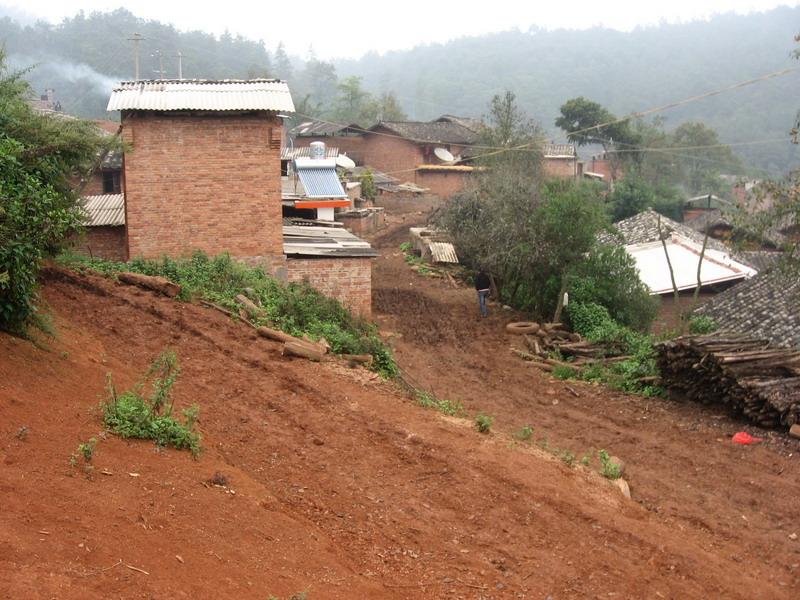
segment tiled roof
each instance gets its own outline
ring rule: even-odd
[[[385,129],[401,137],[420,143],[443,144],[475,144],[478,139],[477,133],[458,123],[447,121],[422,122],[414,121],[383,121],[372,127],[370,131],[375,131],[381,128]]]
[[[231,111],[244,110],[281,111],[294,112],[294,106],[286,81],[263,79],[255,80],[151,80],[122,82],[113,89],[107,108],[108,111],[131,110],[172,111],[179,110]]]
[[[721,329],[769,339],[774,345],[786,347],[800,345],[800,278],[797,273],[786,270],[776,266],[732,287],[698,308],[694,313],[713,318]]]
[[[86,216],[84,223],[87,227],[100,226],[120,226],[125,225],[125,211],[124,194],[109,194],[103,195],[88,196],[81,198],[81,205]]]
[[[658,226],[660,217],[662,233],[667,237],[674,233],[702,244],[704,236],[686,225],[659,214],[651,209],[642,212],[614,224],[614,227],[621,237],[624,245],[639,244],[660,241],[659,230]],[[724,252],[731,252],[724,244],[713,238],[708,238],[707,247]],[[603,232],[597,237],[602,243],[618,243],[618,238],[607,232]]]
[[[440,122],[452,122],[460,125],[478,134],[484,126],[483,120],[469,117],[461,117],[453,115],[444,115],[435,121]]]

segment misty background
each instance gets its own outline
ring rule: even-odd
[[[599,27],[583,30],[512,30],[380,54],[371,52],[358,59],[330,60],[311,51],[302,56],[286,54],[278,27],[275,39],[256,40],[229,33],[215,35],[200,31],[181,31],[172,25],[139,18],[127,10],[77,15],[55,24],[35,20],[0,6],[0,37],[12,68],[31,69],[24,74],[38,95],[50,87],[66,112],[85,117],[117,119],[118,115],[104,111],[113,83],[134,77],[132,33],[137,32],[146,38],[140,44],[141,78],[177,77],[178,52],[182,53],[184,78],[231,78],[280,77],[288,80],[299,113],[335,120],[343,115],[339,103],[343,87],[393,102],[390,114],[403,114],[412,119],[430,119],[445,113],[482,117],[492,96],[507,89],[515,93],[521,107],[542,126],[553,141],[564,141],[563,133],[553,125],[562,103],[581,95],[600,103],[619,116],[647,109],[781,70],[800,66],[792,54],[797,45],[793,37],[800,31],[800,7],[781,7],[760,13],[720,15],[703,21],[645,27],[623,32]],[[788,132],[797,115],[800,69],[785,75],[659,113],[667,131],[687,121],[701,121],[715,130],[753,172],[780,176],[800,162],[796,146],[789,143]],[[340,35],[358,35],[343,23],[336,24]],[[375,28],[391,26],[384,19],[375,19]]]

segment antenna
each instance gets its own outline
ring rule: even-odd
[[[134,41],[134,48],[135,70],[135,80],[139,80],[140,76],[139,49],[139,42],[145,39],[142,35],[138,33],[134,33],[131,38],[127,38],[129,41]]]

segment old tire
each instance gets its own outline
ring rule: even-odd
[[[506,325],[506,330],[508,333],[520,335],[525,334],[530,334],[538,332],[540,328],[540,324],[533,322],[513,322]]]

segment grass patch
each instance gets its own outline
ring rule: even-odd
[[[530,441],[532,438],[534,430],[531,426],[527,425],[513,435],[515,438],[521,441]]]
[[[183,422],[173,416],[173,402],[171,396],[171,389],[179,373],[177,357],[173,351],[165,351],[153,362],[144,379],[131,390],[118,395],[114,387],[111,375],[108,376],[108,400],[101,405],[104,425],[112,432],[124,438],[153,439],[159,446],[171,446],[177,449],[188,449],[195,457],[199,454],[201,435],[194,429],[200,411],[196,405],[182,411],[184,417]],[[145,398],[144,387],[149,382],[150,394]]]
[[[417,403],[421,406],[433,409],[450,416],[456,416],[463,414],[464,410],[463,406],[460,402],[437,398],[434,394],[423,390],[418,390],[415,395]]]
[[[611,480],[619,479],[621,476],[621,469],[619,465],[611,460],[610,456],[606,450],[601,449],[597,452],[601,463],[601,467],[600,474],[605,477]]]
[[[122,271],[165,277],[182,287],[180,299],[186,301],[199,298],[215,303],[237,313],[240,307],[235,301],[236,295],[244,293],[263,309],[263,316],[254,320],[256,325],[267,325],[298,337],[306,335],[317,341],[324,336],[334,352],[340,354],[369,354],[373,356],[372,369],[387,377],[397,376],[397,367],[392,353],[379,337],[377,327],[364,319],[354,316],[336,300],[325,296],[304,283],[283,284],[267,274],[260,268],[247,266],[234,260],[227,254],[211,257],[197,251],[190,258],[178,259],[145,260],[140,258],[124,263],[94,259],[72,254],[63,254],[57,262],[78,271],[90,270],[111,277]]]

